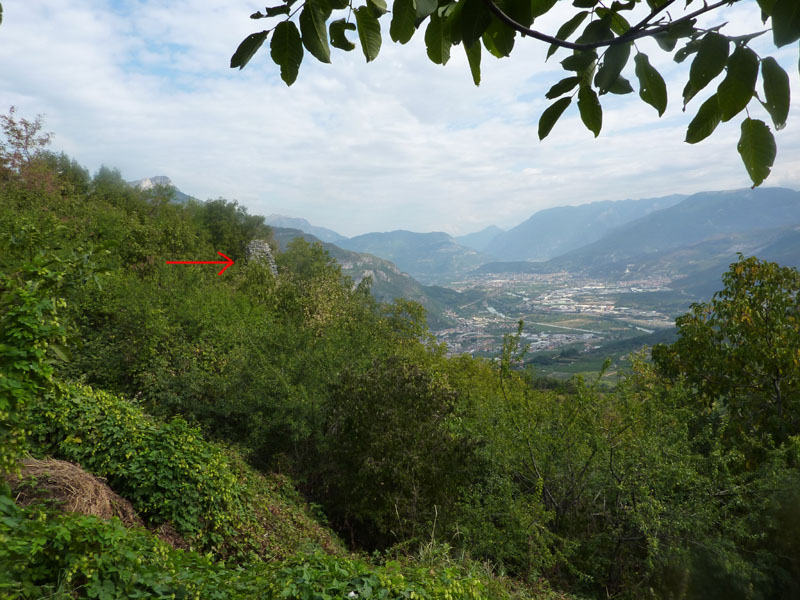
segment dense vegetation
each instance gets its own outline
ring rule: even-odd
[[[0,160],[0,466],[10,473],[23,453],[69,460],[100,477],[132,504],[150,530],[169,523],[190,549],[172,549],[146,530],[75,514],[60,514],[45,503],[22,507],[0,494],[0,597],[393,598],[546,598],[556,589],[575,596],[633,598],[792,598],[800,595],[800,349],[799,272],[743,256],[726,274],[724,290],[678,321],[679,340],[654,349],[652,364],[640,356],[612,392],[581,379],[549,390],[525,371],[519,333],[508,336],[497,361],[448,356],[428,333],[423,308],[412,302],[379,303],[370,296],[368,282],[353,286],[322,248],[297,240],[277,256],[278,276],[242,256],[247,241],[271,236],[262,220],[230,201],[173,203],[168,189],[137,191],[106,167],[92,177],[73,160],[30,146],[38,126],[11,115],[5,121],[34,134],[18,137],[7,127]],[[213,258],[220,250],[238,262],[220,277],[213,267],[167,265],[164,261]]]

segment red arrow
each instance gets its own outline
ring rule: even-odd
[[[227,260],[221,261],[166,261],[166,264],[222,264],[227,265],[219,271],[218,275],[221,275],[226,269],[234,264],[234,261],[220,251],[216,252],[221,256]]]

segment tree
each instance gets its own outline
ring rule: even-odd
[[[800,274],[796,269],[741,256],[722,277],[726,289],[716,293],[710,302],[693,305],[690,312],[676,320],[680,339],[670,346],[655,346],[652,357],[661,372],[671,378],[684,377],[696,390],[695,399],[712,419],[716,416],[728,422],[728,437],[737,442],[744,441],[768,448],[779,445],[800,432],[800,289]]]
[[[453,506],[461,490],[480,467],[475,454],[475,442],[464,435],[460,424],[463,407],[455,390],[435,363],[421,354],[414,358],[395,356],[377,359],[366,369],[345,369],[332,387],[326,410],[326,422],[321,451],[312,480],[318,482],[311,492],[340,530],[350,533],[351,541],[367,547],[385,547],[394,542],[408,540],[427,532],[434,521],[452,519]]]
[[[237,201],[230,201],[220,198],[200,204],[196,208],[197,218],[203,228],[209,232],[212,245],[215,249],[229,253],[235,261],[244,258],[247,244],[255,238],[269,239],[273,236],[271,228],[265,224],[263,216],[249,215],[245,207],[239,205]]]
[[[0,115],[0,128],[2,135],[0,142],[0,182],[13,181],[20,184],[24,189],[51,192],[58,190],[57,176],[49,163],[49,155],[45,150],[52,138],[52,134],[42,131],[44,118],[40,114],[32,121],[17,116],[15,106],[10,106],[8,114]],[[0,5],[0,23],[2,19],[2,9]]]
[[[245,37],[231,58],[230,67],[243,69],[270,36],[270,54],[287,86],[295,81],[306,50],[322,63],[331,63],[331,47],[350,52],[357,46],[346,34],[355,31],[367,63],[378,57],[382,41],[380,19],[388,20],[391,40],[405,45],[426,22],[424,37],[429,59],[436,64],[447,64],[453,46],[464,46],[475,85],[480,84],[481,47],[499,59],[511,55],[517,34],[549,44],[548,58],[561,49],[572,51],[560,63],[568,76],[555,83],[544,96],[554,101],[541,115],[537,135],[543,140],[575,99],[582,122],[596,137],[600,132],[603,118],[600,95],[633,93],[635,89],[625,74],[635,74],[640,98],[662,115],[668,106],[665,80],[636,45],[637,39],[652,38],[680,64],[693,55],[682,99],[684,107],[725,70],[725,75],[714,93],[703,102],[688,127],[685,141],[694,144],[708,137],[721,122],[727,122],[745,111],[737,148],[755,187],[767,179],[777,151],[773,134],[764,120],[750,117],[750,109],[761,103],[778,131],[786,125],[790,103],[789,76],[772,56],[760,56],[750,47],[750,41],[770,31],[776,49],[800,39],[800,6],[796,0],[757,0],[765,29],[754,23],[752,33],[736,36],[721,33],[726,22],[710,28],[699,27],[697,18],[707,13],[719,14],[724,8],[745,0],[698,1],[654,0],[572,0],[572,16],[552,35],[531,28],[536,19],[556,9],[557,0],[394,0],[390,18],[386,0],[365,0],[365,4],[352,0],[285,0],[250,15],[251,19],[268,19],[269,27]],[[762,86],[756,89],[760,70]]]
[[[28,165],[33,162],[50,142],[52,137],[51,133],[42,132],[43,119],[40,114],[33,122],[23,118],[17,118],[15,106],[11,106],[7,115],[0,115],[0,127],[3,133],[4,140],[0,142],[0,166],[18,174]]]

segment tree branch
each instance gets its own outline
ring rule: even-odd
[[[721,0],[713,4],[708,4],[694,12],[669,23],[655,27],[648,28],[653,18],[676,0],[669,0],[662,6],[653,10],[650,14],[625,33],[615,38],[591,43],[577,43],[559,39],[555,37],[526,27],[515,21],[501,10],[493,0],[483,0],[491,12],[502,22],[512,29],[530,37],[564,48],[582,51],[591,50],[601,47],[612,46],[642,38],[652,36],[666,31],[671,27],[691,20],[702,14],[712,11],[726,4],[733,4],[741,0]]]

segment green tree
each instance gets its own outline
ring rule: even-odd
[[[394,356],[376,360],[366,370],[346,369],[334,385],[328,399],[327,416],[316,477],[320,481],[313,493],[342,532],[363,547],[380,547],[429,533],[435,519],[452,522],[452,510],[461,492],[478,468],[474,442],[464,435],[459,423],[463,407],[454,388],[448,383],[446,375],[423,357],[415,359]]]
[[[17,116],[15,107],[11,106],[7,114],[0,115],[0,128],[2,135],[0,142],[0,183],[12,182],[25,190],[32,191],[57,192],[57,175],[51,168],[46,150],[52,138],[52,134],[43,131],[43,118],[40,114],[33,121]],[[0,6],[0,21],[2,15]]]
[[[65,305],[63,300],[50,294],[60,285],[63,274],[52,271],[39,256],[37,261],[12,276],[0,275],[0,449],[0,478],[14,469],[25,438],[24,431],[20,425],[19,414],[27,401],[50,387],[52,381],[54,354],[65,356],[61,347],[66,337],[66,329],[60,318]]]
[[[745,439],[767,448],[780,445],[800,432],[800,295],[800,274],[796,269],[741,256],[722,277],[726,288],[715,294],[710,302],[693,305],[690,312],[677,319],[679,339],[670,346],[656,346],[653,350],[654,361],[662,373],[672,378],[683,377],[696,389],[695,400],[709,416],[728,422],[727,434],[740,441]]]
[[[85,195],[88,193],[91,180],[88,170],[81,166],[75,159],[71,159],[66,153],[62,152],[58,154],[50,152],[45,152],[43,158],[45,162],[52,172],[57,174],[60,187],[61,196]]]
[[[271,239],[271,228],[265,224],[263,216],[249,215],[245,207],[239,205],[237,201],[230,201],[220,198],[199,204],[195,206],[197,218],[202,227],[209,233],[211,243],[215,250],[224,252],[229,255],[235,260],[244,259],[246,245],[255,238]]]
[[[749,42],[770,30],[776,49],[800,39],[800,11],[796,0],[758,0],[763,23],[752,23],[750,34],[724,35],[724,8],[745,0],[698,1],[654,0],[607,1],[603,0],[573,0],[570,17],[552,34],[532,28],[535,20],[565,5],[557,0],[394,0],[390,10],[386,0],[284,0],[250,15],[251,19],[267,19],[268,27],[244,39],[231,58],[230,67],[243,69],[269,37],[271,58],[280,68],[281,77],[289,86],[296,80],[305,50],[323,63],[331,63],[331,46],[346,52],[357,47],[347,36],[356,34],[367,63],[378,57],[382,42],[381,22],[389,22],[389,35],[394,42],[407,43],[423,26],[427,54],[432,63],[447,64],[454,46],[464,47],[474,83],[479,85],[482,49],[498,59],[511,55],[518,35],[549,44],[547,58],[562,49],[570,52],[560,63],[566,76],[554,84],[544,96],[554,101],[541,115],[538,134],[543,140],[570,105],[576,104],[584,125],[597,136],[601,132],[603,117],[600,97],[607,94],[628,94],[636,91],[629,78],[635,77],[640,98],[662,116],[668,103],[665,81],[636,43],[643,38],[652,38],[680,64],[693,55],[682,99],[684,107],[724,72],[715,92],[700,105],[687,130],[685,142],[696,143],[708,137],[720,122],[728,121],[745,111],[737,148],[755,187],[768,176],[776,154],[775,139],[766,122],[749,115],[761,104],[777,130],[785,127],[790,105],[789,76],[772,56],[758,56]],[[719,14],[719,25],[708,28],[699,26],[697,18],[707,13]],[[762,86],[757,86],[760,71]]]

